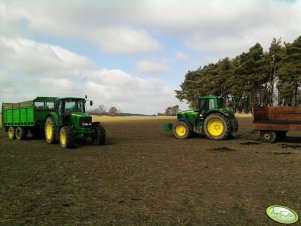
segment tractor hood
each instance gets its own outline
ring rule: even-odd
[[[86,113],[80,112],[75,112],[71,114],[71,121],[72,121],[74,125],[81,127],[88,127],[86,126],[90,127],[92,124],[92,116]]]
[[[198,111],[197,111],[190,109],[191,110],[186,110],[178,112],[177,116],[178,120],[189,120],[187,121],[195,120],[198,115]]]
[[[91,115],[87,113],[79,112],[73,112],[71,115],[74,117],[91,117]]]
[[[197,112],[197,111],[190,109],[191,110],[187,110],[179,111],[178,114],[196,114]]]

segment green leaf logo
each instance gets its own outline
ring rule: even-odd
[[[286,224],[292,224],[298,221],[298,217],[297,213],[293,210],[287,207],[282,206],[278,205],[273,205],[269,207],[268,207],[266,211],[266,214],[273,220],[279,223]]]

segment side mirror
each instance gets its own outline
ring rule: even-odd
[[[90,106],[93,106],[93,101],[90,101]]]

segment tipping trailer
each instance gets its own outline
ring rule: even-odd
[[[67,98],[47,97],[38,97],[33,100],[19,103],[2,103],[2,125],[8,134],[8,138],[12,140],[16,138],[19,140],[24,139],[30,131],[33,136],[36,137],[44,134],[47,143],[51,144],[59,141],[63,148],[68,148],[73,147],[75,143],[74,140],[80,138],[84,139],[91,138],[95,145],[100,145],[105,143],[106,139],[106,132],[100,122],[92,122],[92,116],[85,112],[85,107],[86,99],[82,98],[66,97]],[[92,101],[90,101],[90,105],[92,105]]]
[[[301,106],[281,106],[273,107],[253,106],[253,117],[254,115],[253,128],[255,130],[260,131],[260,141],[267,143],[272,143],[278,140],[280,141],[285,139],[287,131],[301,131]]]

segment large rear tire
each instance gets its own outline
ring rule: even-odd
[[[49,144],[53,144],[55,141],[55,122],[53,118],[52,117],[48,117],[45,124],[45,138],[47,143]]]
[[[23,140],[26,136],[28,134],[28,130],[26,128],[22,127],[17,127],[15,131],[15,135],[17,140]]]
[[[229,136],[231,127],[230,124],[229,118],[219,113],[213,113],[206,117],[206,118],[204,122],[204,130],[206,135],[209,139],[218,140],[225,139]]]
[[[191,133],[191,129],[190,129],[188,124],[186,122],[182,121],[180,121],[176,122],[173,126],[173,133],[176,138],[181,139],[186,139],[190,137]]]
[[[15,129],[14,127],[9,127],[8,130],[8,137],[10,140],[14,140],[16,138]]]
[[[93,139],[94,146],[95,145],[104,145],[106,142],[106,132],[103,126],[99,124],[97,125],[94,126],[94,127],[96,131],[96,135],[95,136]]]
[[[62,128],[61,126],[60,133],[60,138],[59,136],[60,143],[62,148],[70,148],[74,147],[74,138],[72,132],[72,130],[70,126],[63,126]]]

